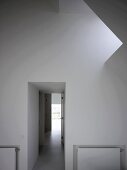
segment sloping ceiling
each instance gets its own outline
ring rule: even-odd
[[[102,0],[85,0],[85,1],[90,7],[103,21],[122,41],[127,43],[127,37],[125,36],[127,28],[127,1],[123,0],[108,0],[110,1]]]
[[[112,56],[106,63],[107,67],[113,70],[113,72],[117,74],[123,82],[127,84],[127,30],[127,1],[125,0],[109,0],[111,1],[103,0],[84,0],[90,7],[100,18],[119,38],[123,43],[123,44],[118,51],[115,52]]]

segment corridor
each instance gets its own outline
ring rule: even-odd
[[[46,133],[45,137],[45,141],[44,146],[40,148],[40,151],[39,158],[36,165],[35,166],[34,170],[64,170],[64,149],[62,144],[61,143],[61,135],[60,131],[54,131]],[[58,124],[58,122],[53,122],[56,124]],[[56,121],[58,120],[53,120]]]

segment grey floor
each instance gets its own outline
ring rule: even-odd
[[[34,170],[62,170],[66,169],[64,167],[64,149],[62,144],[61,143],[61,138],[60,133],[47,133],[45,138],[45,142],[44,146],[40,148],[40,153],[38,161],[36,165],[35,166]]]

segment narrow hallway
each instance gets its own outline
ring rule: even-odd
[[[40,146],[40,151],[39,158],[36,165],[35,164],[35,168],[32,170],[64,170],[64,148],[62,144],[61,143],[61,134],[59,130],[50,132],[46,133],[45,138],[45,142],[43,146],[41,148]],[[60,126],[57,124],[59,124],[58,120],[54,120],[54,124],[57,126]]]

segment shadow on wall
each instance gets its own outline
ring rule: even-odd
[[[127,71],[127,58],[126,56],[127,52],[127,48],[126,44],[123,44],[111,57],[107,60],[105,64],[107,68],[108,67],[115,75],[116,73],[117,77],[118,75],[122,82],[123,81],[126,85],[127,83],[127,73],[126,75]]]

